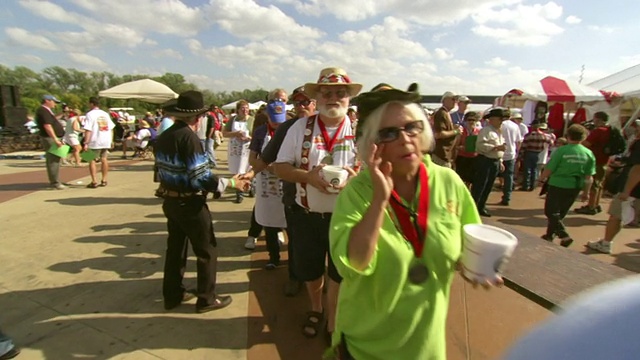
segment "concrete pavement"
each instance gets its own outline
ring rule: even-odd
[[[249,199],[239,205],[231,202],[233,196],[229,194],[216,201],[210,200],[219,246],[219,293],[233,295],[234,304],[222,310],[205,314],[195,314],[193,301],[170,312],[163,310],[161,283],[166,230],[160,199],[153,197],[152,161],[118,160],[120,152],[114,152],[108,187],[87,190],[88,169],[64,167],[61,171],[63,179],[73,185],[65,191],[47,190],[43,160],[0,160],[0,247],[3,260],[0,265],[0,326],[24,348],[22,359],[63,359],[84,357],[98,359],[184,359],[319,359],[324,347],[321,338],[308,340],[299,333],[307,303],[304,293],[289,299],[281,295],[287,276],[286,267],[269,272],[262,269],[267,257],[263,240],[254,253],[243,249],[253,200]],[[450,359],[494,359],[524,331],[548,316],[549,312],[509,289],[475,290],[457,278],[453,287],[448,329],[448,350]],[[508,223],[520,218],[529,233],[540,233],[539,215],[527,211],[533,198],[530,192],[514,195],[514,209],[497,210],[495,219]],[[195,260],[190,258],[185,283],[195,287]],[[583,220],[589,234],[602,227],[597,216],[593,221]]]

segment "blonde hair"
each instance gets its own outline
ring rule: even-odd
[[[404,110],[408,112],[413,120],[423,122],[424,131],[420,135],[423,148],[420,150],[425,154],[432,150],[435,144],[435,140],[431,126],[421,106],[413,102],[397,101],[391,101],[384,104],[371,113],[366,119],[360,119],[363,123],[362,128],[362,133],[357,141],[358,152],[361,159],[368,159],[370,155],[371,144],[375,144],[379,130],[380,130],[383,117],[388,107],[392,105],[400,105]]]

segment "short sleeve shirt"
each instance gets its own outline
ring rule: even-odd
[[[116,127],[111,119],[110,115],[104,111],[96,108],[90,111],[86,115],[84,129],[90,131],[91,131],[91,139],[89,139],[88,147],[91,149],[110,149],[113,138],[112,130]]]
[[[604,153],[604,148],[608,142],[610,137],[610,128],[606,127],[600,127],[592,130],[586,140],[588,142],[592,145],[589,146],[595,156],[597,165],[603,165],[608,162],[609,156]]]
[[[456,140],[455,136],[435,140],[435,145],[434,154],[441,159],[449,161],[453,161],[453,156],[454,144]],[[436,111],[434,115],[434,132],[438,133],[438,132],[454,130],[454,125],[448,111],[443,107],[442,107]]]
[[[64,128],[56,118],[51,110],[43,105],[39,107],[36,111],[35,117],[35,121],[39,130],[40,137],[49,137],[48,133],[44,130],[44,125],[47,124],[51,125],[56,136],[59,137],[63,137],[65,133]]]
[[[592,151],[580,144],[568,144],[558,148],[553,155],[546,166],[551,172],[549,179],[549,185],[566,189],[579,189],[583,187],[585,177],[591,175],[595,175],[595,169],[596,161]]]

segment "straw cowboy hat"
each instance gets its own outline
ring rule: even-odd
[[[319,90],[320,86],[346,86],[349,94],[352,97],[358,94],[362,88],[362,84],[352,83],[348,75],[343,69],[335,67],[332,67],[321,70],[317,83],[306,83],[304,86],[304,92],[311,98],[317,98],[317,93]]]
[[[204,105],[204,101],[202,93],[198,91],[190,90],[181,93],[175,102],[172,100],[166,103],[163,109],[167,115],[176,116],[193,116],[201,114],[207,111],[209,109]]]

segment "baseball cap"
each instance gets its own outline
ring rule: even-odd
[[[469,103],[471,102],[471,99],[468,97],[464,95],[462,95],[458,97],[458,101],[460,102],[464,102]]]
[[[442,101],[447,98],[454,98],[455,100],[459,96],[450,91],[446,91],[442,96],[441,102]]]
[[[58,103],[62,102],[54,96],[52,95],[47,94],[49,95],[43,95],[43,100],[51,100],[57,103]]]
[[[291,102],[292,101],[299,100],[306,100],[310,99],[308,95],[305,93],[305,89],[304,86],[300,86],[293,90],[293,91],[290,97]]]
[[[271,121],[279,124],[285,122],[287,117],[286,110],[286,103],[279,99],[270,101],[267,105],[267,113]]]

